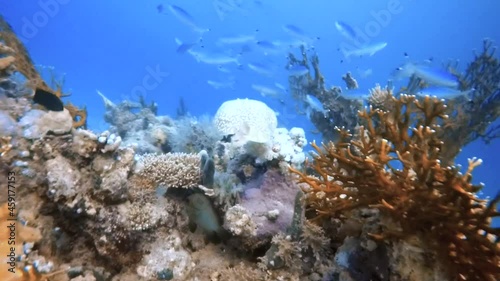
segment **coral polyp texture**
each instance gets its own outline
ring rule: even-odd
[[[162,185],[168,188],[188,188],[198,186],[201,182],[201,174],[200,170],[201,158],[198,154],[177,153],[157,154],[147,154],[139,156],[136,170],[136,174],[139,180],[147,186],[154,188],[160,185]]]
[[[360,111],[359,117],[363,124],[354,136],[344,130],[339,129],[340,138],[336,143],[330,142],[320,147],[313,143],[316,153],[310,167],[312,171],[311,175],[292,169],[299,178],[299,182],[306,184],[307,201],[311,219],[321,224],[329,217],[345,221],[353,216],[353,211],[365,208],[378,210],[384,219],[377,228],[368,233],[373,240],[407,239],[415,236],[423,242],[422,246],[431,251],[446,271],[449,280],[500,280],[500,248],[499,241],[500,229],[491,225],[491,219],[500,215],[497,205],[500,195],[487,203],[476,196],[483,186],[472,184],[472,172],[482,161],[478,159],[469,159],[469,166],[464,173],[460,173],[459,167],[442,165],[442,148],[449,144],[440,140],[441,123],[446,117],[447,107],[443,101],[428,96],[421,99],[408,95],[402,95],[397,99],[392,96],[392,111],[371,108]]]
[[[219,131],[225,135],[235,135],[238,141],[245,143],[249,141],[259,143],[265,143],[270,140],[278,124],[276,116],[273,110],[264,103],[260,101],[248,99],[237,99],[224,102],[219,108],[214,117],[214,122]]]

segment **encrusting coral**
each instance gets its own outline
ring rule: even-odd
[[[328,216],[343,220],[348,218],[351,210],[363,208],[374,208],[396,224],[385,224],[379,233],[370,233],[371,238],[378,240],[387,240],[419,235],[428,249],[434,252],[440,262],[444,265],[451,280],[500,280],[500,250],[499,241],[500,229],[490,225],[493,217],[500,216],[497,207],[500,194],[488,203],[475,197],[482,187],[471,184],[472,170],[482,162],[474,158],[469,160],[469,168],[462,175],[456,166],[441,166],[441,147],[448,145],[439,138],[440,122],[446,118],[447,107],[442,100],[426,96],[422,101],[411,95],[401,95],[399,99],[392,97],[393,111],[369,108],[359,113],[360,118],[365,124],[354,137],[347,131],[339,129],[340,138],[338,142],[325,144],[322,149],[313,143],[317,153],[310,165],[315,175],[307,175],[291,167],[291,171],[299,176],[299,182],[308,184],[304,188],[310,210],[314,215],[313,221],[319,222]]]

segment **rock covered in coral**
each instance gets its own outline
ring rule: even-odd
[[[23,137],[30,139],[34,139],[39,138],[48,133],[60,134],[64,134],[70,132],[73,127],[73,119],[68,110],[66,108],[62,111],[45,111],[33,109],[24,115],[22,119],[19,122],[19,126],[23,127]]]
[[[257,226],[255,224],[252,220],[250,215],[246,209],[240,205],[235,205],[230,208],[226,211],[225,218],[224,227],[229,230],[236,236],[245,236],[252,237],[256,235],[256,230]],[[271,220],[276,220],[277,216],[276,217]],[[272,212],[278,210],[273,210]]]
[[[205,116],[200,118],[190,117],[184,117],[173,122],[173,126],[169,128],[168,141],[173,151],[177,152],[196,153],[202,150],[212,151],[216,144],[223,136],[216,128],[213,121],[209,117]]]
[[[265,153],[250,153],[257,158],[257,161],[260,162],[264,160],[269,161],[274,160],[274,159],[288,163],[295,167],[300,167],[305,160],[306,157],[303,151],[303,147],[307,144],[304,129],[295,127],[289,131],[285,128],[280,128],[276,129],[273,135],[270,148],[266,149]],[[253,151],[247,143],[247,152]]]
[[[182,246],[182,240],[179,233],[176,231],[171,231],[169,235],[158,239],[149,246],[149,254],[145,255],[137,269],[138,275],[149,280],[172,280],[170,279],[179,280],[185,280],[184,277],[188,275],[193,268],[193,264],[190,253]],[[166,271],[171,271],[171,278],[165,279],[160,278]]]
[[[99,94],[103,99],[106,109],[104,120],[111,125],[109,129],[110,133],[120,137],[124,146],[129,146],[134,148],[138,154],[153,153],[170,152],[171,148],[168,142],[168,137],[172,129],[172,120],[167,116],[157,116],[154,104],[152,105],[147,105],[143,102],[124,101],[116,105],[98,91]]]
[[[16,135],[18,132],[18,128],[16,120],[14,119],[8,114],[2,111],[0,111],[0,132],[2,132],[2,134],[6,136],[11,135]]]

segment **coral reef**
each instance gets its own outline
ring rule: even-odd
[[[85,280],[120,281],[135,280],[406,280],[496,280],[499,276],[499,229],[491,226],[492,218],[498,216],[498,196],[489,201],[476,198],[481,186],[472,185],[471,172],[481,161],[471,158],[469,169],[462,174],[449,162],[454,153],[449,137],[465,136],[448,121],[465,102],[458,100],[448,105],[434,98],[402,95],[396,99],[391,85],[372,88],[368,102],[372,107],[359,112],[363,103],[343,94],[340,87],[325,88],[317,54],[309,59],[303,47],[301,60],[289,55],[290,67],[299,65],[314,70],[312,74],[294,75],[289,78],[292,97],[305,107],[309,117],[327,140],[338,140],[316,148],[312,163],[308,161],[303,151],[307,142],[304,130],[298,127],[278,128],[275,113],[265,103],[249,99],[230,100],[222,104],[214,118],[190,116],[181,98],[176,118],[158,115],[158,104],[144,100],[112,102],[101,93],[106,110],[104,118],[111,125],[106,132],[95,132],[80,128],[86,121],[86,113],[68,103],[58,112],[41,110],[30,97],[32,89],[43,89],[59,98],[63,96],[60,85],[54,91],[41,79],[26,51],[4,20],[0,22],[0,131],[0,171],[15,178],[0,179],[0,186],[10,192],[0,193],[1,253],[0,279],[5,280]],[[476,103],[463,109],[482,108],[486,111],[485,123],[497,119],[498,91],[489,84],[496,79],[497,63],[490,50],[490,45],[485,45],[485,54],[479,55],[462,80],[463,86],[478,88]],[[475,131],[485,127],[477,115],[471,122]],[[345,75],[348,87],[356,87],[355,78]],[[23,74],[29,83],[20,83],[15,72]],[[314,96],[323,105],[311,106]],[[16,247],[12,251],[8,241],[15,241]],[[494,127],[486,139],[496,136]],[[357,133],[351,134],[345,129],[355,129]]]
[[[308,186],[302,189],[307,193],[308,206],[314,221],[321,222],[326,217],[334,217],[343,220],[349,218],[351,211],[361,208],[373,208],[380,211],[382,217],[389,222],[380,222],[379,228],[368,234],[371,238],[377,240],[406,239],[411,236],[415,236],[422,241],[421,246],[435,256],[451,280],[497,280],[500,276],[499,266],[500,256],[499,237],[500,229],[491,226],[491,219],[499,215],[496,205],[500,199],[500,194],[488,204],[475,195],[482,188],[471,183],[471,171],[482,162],[474,158],[469,160],[469,169],[462,175],[455,166],[442,165],[442,148],[449,145],[439,137],[440,119],[446,119],[447,105],[435,98],[425,97],[422,102],[413,96],[403,95],[398,99],[393,98],[393,111],[374,109],[360,111],[360,117],[364,124],[353,139],[347,131],[339,130],[342,137],[338,142],[325,144],[323,149],[313,144],[317,153],[312,164],[314,175],[309,176],[297,170],[291,169]]]

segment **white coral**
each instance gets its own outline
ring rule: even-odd
[[[251,237],[256,235],[256,225],[251,218],[249,213],[243,206],[239,205],[235,205],[228,209],[225,215],[225,227],[229,230],[235,235],[247,236]]]
[[[303,151],[303,148],[307,142],[304,130],[301,128],[294,127],[289,131],[285,128],[280,128],[276,129],[273,135],[271,144],[266,151],[264,148],[259,151],[254,148],[250,149],[247,145],[247,152],[248,152],[257,157],[257,162],[264,162],[276,159],[287,162],[295,167],[300,167],[305,160],[305,155]]]
[[[275,112],[264,103],[260,101],[248,99],[237,99],[224,102],[219,108],[214,117],[214,123],[219,132],[225,135],[234,135],[234,141],[242,145],[248,142],[267,143],[271,140],[274,132],[277,126],[277,118]]]

